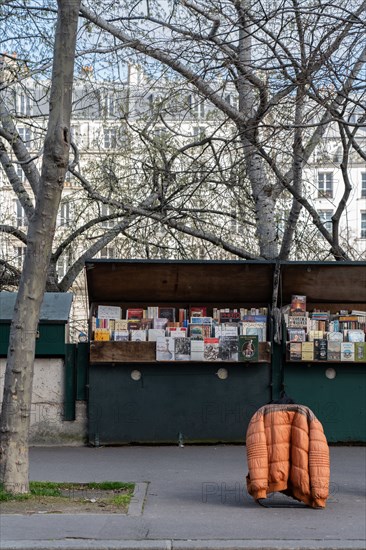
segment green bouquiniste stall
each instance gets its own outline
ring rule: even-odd
[[[161,306],[180,308],[205,305],[209,308],[269,307],[268,340],[260,345],[258,363],[173,361],[161,363],[155,360],[155,344],[151,342],[90,342],[89,371],[89,417],[88,440],[93,445],[144,443],[192,443],[243,442],[248,423],[253,413],[262,405],[277,397],[283,389],[297,401],[312,408],[322,423],[329,442],[366,442],[365,387],[366,363],[317,361],[305,362],[288,360],[285,337],[281,343],[275,335],[279,336],[271,314],[290,302],[293,294],[306,295],[308,311],[316,308],[330,310],[333,314],[341,309],[366,311],[366,262],[297,262],[94,260],[86,262],[86,270],[90,308],[93,312],[98,305],[119,305],[123,310],[134,307]]]

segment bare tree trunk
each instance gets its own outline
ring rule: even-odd
[[[76,37],[80,0],[58,0],[58,18],[55,39],[49,122],[45,143],[41,179],[36,198],[35,211],[29,221],[26,255],[11,327],[6,370],[1,422],[0,426],[1,438],[0,452],[1,456],[0,481],[6,490],[13,493],[25,493],[29,491],[28,473],[29,469],[28,445],[35,347],[35,339],[41,304],[43,299],[57,216],[69,154],[70,140],[70,122],[72,102],[72,90]]]
[[[259,156],[255,147],[248,143],[244,140],[244,152],[246,163],[247,171],[255,204],[256,224],[256,230],[259,248],[259,254],[261,258],[270,259],[277,258],[278,254],[278,246],[276,238],[276,225],[275,221],[276,203],[273,186],[269,183],[268,178],[265,173],[263,159]]]

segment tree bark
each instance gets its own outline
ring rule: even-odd
[[[1,436],[0,453],[1,457],[0,480],[6,491],[13,493],[25,493],[29,491],[28,473],[29,469],[28,446],[35,347],[35,340],[41,304],[43,299],[57,216],[68,161],[70,144],[70,122],[72,103],[72,89],[76,38],[80,0],[58,0],[58,14],[54,48],[54,57],[51,89],[49,122],[45,141],[40,184],[36,197],[35,210],[29,221],[26,255],[11,326],[5,380],[0,431]]]

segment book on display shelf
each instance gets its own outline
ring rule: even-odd
[[[350,342],[365,342],[365,333],[363,330],[357,329],[350,329],[346,331],[347,340]]]
[[[207,315],[207,307],[205,306],[191,306],[189,309],[189,316],[190,318],[195,317],[206,317]]]
[[[190,339],[186,337],[176,337],[175,339],[174,337],[175,351],[175,360],[178,361],[188,361],[190,360],[191,352]]]
[[[219,360],[219,340],[218,338],[214,338],[210,337],[212,338],[204,338],[204,361],[215,361]]]
[[[191,338],[190,342],[191,348],[191,360],[194,361],[203,361],[204,359],[204,341],[203,339],[199,340],[192,340]]]
[[[122,308],[118,306],[100,305],[99,305],[97,309],[97,317],[100,319],[115,319],[120,320],[122,315]]]
[[[302,295],[292,295],[291,299],[290,314],[292,316],[305,316],[306,314],[306,296]]]
[[[116,330],[112,332],[112,340],[115,341],[129,341],[129,334],[130,334],[128,330]]]
[[[238,353],[239,341],[238,336],[221,336],[219,339],[219,358],[223,361],[238,361]]]
[[[156,361],[175,361],[175,343],[173,338],[169,337],[157,337],[156,344]]]
[[[314,339],[314,359],[317,360],[327,360],[327,345],[328,341],[325,339]]]
[[[354,352],[354,360],[357,362],[366,362],[366,343],[364,342],[355,342],[354,347],[355,345]]]
[[[341,361],[354,361],[354,356],[355,346],[354,342],[341,342]]]
[[[141,330],[135,330],[131,331],[131,341],[133,341],[142,342],[147,341],[147,330],[143,330],[145,329]]]
[[[127,321],[128,320],[138,320],[143,319],[144,315],[144,309],[142,308],[130,308],[132,309],[127,309],[126,314]]]
[[[290,360],[297,361],[301,361],[302,357],[302,343],[300,342],[290,342],[289,347],[289,354]]]
[[[259,345],[258,347],[259,340],[257,335],[251,335],[245,334],[247,335],[239,335],[239,344],[238,357],[239,361],[258,361],[258,353]]]
[[[171,322],[175,322],[175,308],[173,307],[160,307],[158,308],[159,318],[165,318],[169,321]]]
[[[330,361],[340,361],[341,359],[341,342],[336,340],[328,340],[327,353],[327,360]]]

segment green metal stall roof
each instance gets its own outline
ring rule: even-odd
[[[40,313],[40,322],[50,322],[67,323],[69,319],[70,311],[73,298],[73,293],[59,293],[47,292],[44,295]],[[17,292],[0,291],[0,322],[10,322],[12,318],[17,295]]]

